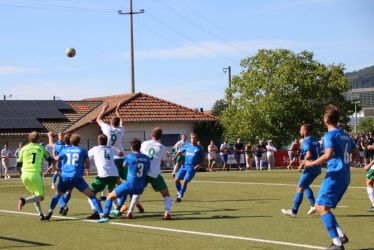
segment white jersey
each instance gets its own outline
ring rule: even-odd
[[[221,144],[220,149],[221,153],[220,151],[220,155],[226,155],[228,154],[230,149],[230,145],[228,144],[223,144],[225,143]],[[224,151],[226,152],[221,152]]]
[[[184,142],[181,140],[177,142],[174,146],[175,150],[176,148],[178,152],[179,151],[186,145],[186,142]]]
[[[108,139],[107,147],[108,146],[112,146],[123,152],[124,152],[123,147],[121,142],[125,131],[123,127],[123,126],[118,127],[116,128],[106,123],[102,123],[101,126],[101,128],[105,136],[106,135]],[[121,157],[115,156],[115,158],[119,158]]]
[[[110,146],[95,146],[88,151],[88,155],[91,160],[93,159],[97,168],[98,174],[99,177],[118,176],[119,176],[117,168],[114,162],[114,155],[118,155],[119,151],[115,148]]]
[[[147,175],[151,177],[156,178],[161,174],[161,168],[160,170],[161,165],[161,161],[165,161],[166,159],[166,147],[158,141],[154,140],[147,140],[149,141],[144,141],[141,146],[141,153],[145,154],[146,155],[151,158],[150,164],[150,168],[147,174]]]

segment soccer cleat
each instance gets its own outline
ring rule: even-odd
[[[107,217],[102,217],[104,218],[101,218],[95,222],[99,224],[102,223],[108,223],[109,222],[109,218]]]
[[[144,213],[145,212],[144,209],[140,203],[139,203],[135,206],[138,208],[139,212],[140,213]]]
[[[132,212],[131,214],[130,212],[126,214],[125,218],[129,220],[131,220],[133,217]]]
[[[19,197],[18,206],[18,210],[21,211],[23,206],[25,205],[25,199],[21,197],[20,199]]]
[[[125,204],[123,205],[122,206],[119,211],[122,213],[126,212],[128,209],[128,208]]]
[[[40,215],[40,221],[44,221],[45,219],[45,218],[44,214],[40,214],[39,217]]]
[[[333,243],[327,248],[325,249],[328,250],[344,250],[344,248],[345,250],[344,245],[338,246]]]
[[[176,203],[180,203],[182,201],[182,197],[179,195],[178,195],[175,201]]]
[[[66,205],[63,209],[62,213],[61,214],[62,216],[66,216],[69,210],[69,209]]]
[[[294,214],[291,209],[286,210],[288,209],[281,209],[281,213],[292,218],[294,218],[298,215],[296,214]]]
[[[121,216],[122,213],[118,210],[116,209],[114,209],[110,211],[110,215],[111,214],[115,216]]]
[[[51,211],[49,211],[47,215],[45,215],[44,219],[46,220],[50,220],[50,219],[52,216],[53,212]]]
[[[340,239],[342,243],[342,244],[346,244],[350,242],[349,241],[348,237],[344,234],[344,236],[342,237],[340,237]]]
[[[106,200],[106,196],[100,196],[99,201],[105,201]]]
[[[61,207],[59,211],[59,214],[62,215],[64,208],[65,207]]]
[[[164,220],[171,220],[171,217],[169,213],[167,212],[165,212],[163,219]]]
[[[93,214],[92,214],[89,216],[85,218],[91,220],[96,220],[100,219],[100,216],[98,212],[96,211],[94,211]]]
[[[372,207],[367,211],[370,212],[374,212],[374,206],[370,206]]]
[[[314,207],[316,206],[311,206],[310,210],[306,213],[309,215],[313,214],[318,210]]]

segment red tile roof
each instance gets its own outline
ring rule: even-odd
[[[109,109],[104,116],[104,120],[108,121],[115,116],[115,109],[118,103],[120,103],[119,113],[122,119],[125,123],[144,122],[179,122],[183,121],[185,122],[214,121],[218,120],[215,116],[194,110],[159,98],[143,93],[138,93],[136,94],[129,94],[110,96],[99,97],[86,99],[83,101],[100,101],[109,103]],[[93,122],[101,111],[102,105],[98,106],[98,107],[68,129],[68,131],[72,131]]]

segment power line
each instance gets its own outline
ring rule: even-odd
[[[207,29],[201,26],[194,22],[185,15],[173,7],[167,4],[162,0],[161,0],[162,4],[174,12],[179,16],[185,20],[187,22],[198,29],[207,34],[208,34],[216,39],[217,39],[225,44],[230,47],[242,52],[247,53],[249,52],[237,46],[226,41],[220,37],[216,35]]]
[[[202,48],[215,54],[220,57],[233,63],[237,64],[237,61],[234,60],[212,49],[208,47],[201,43],[194,40],[182,32],[181,32],[173,27],[157,18],[148,12],[148,16],[155,21],[160,24],[166,27],[175,33],[179,35],[189,41],[196,44]]]

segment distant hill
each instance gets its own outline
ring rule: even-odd
[[[363,88],[374,87],[374,66],[370,66],[370,67],[365,68],[357,71],[349,72],[345,74],[351,84],[352,88]]]

